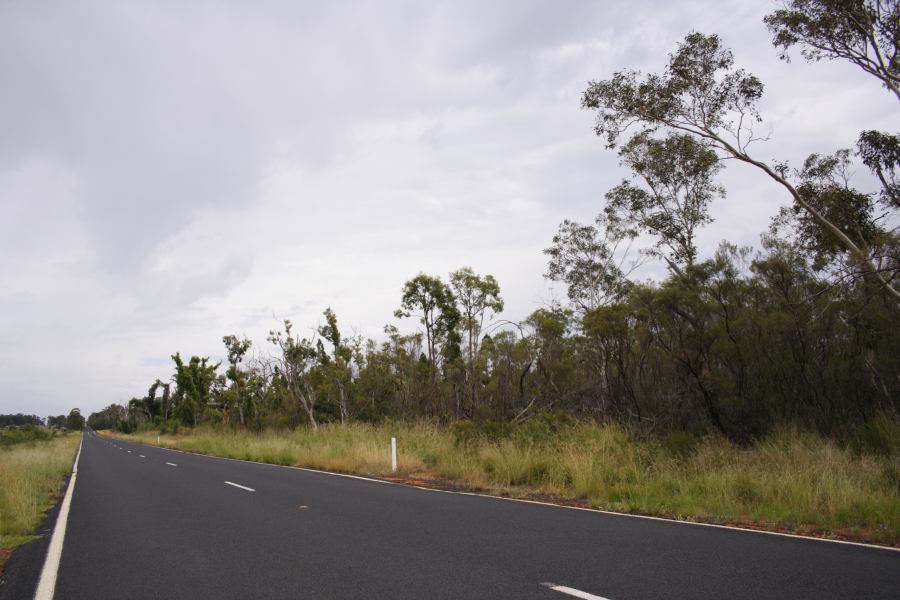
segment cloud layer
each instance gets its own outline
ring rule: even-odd
[[[541,277],[545,264],[542,252],[562,218],[588,220],[601,209],[603,194],[626,174],[591,131],[592,115],[578,108],[586,83],[624,67],[658,70],[677,42],[691,29],[721,34],[742,63],[768,85],[763,109],[773,140],[759,147],[760,156],[800,161],[810,152],[849,146],[862,128],[896,129],[893,101],[874,81],[844,64],[779,63],[760,19],[770,7],[758,2],[641,2],[612,7],[596,2],[418,3],[226,3],[4,2],[0,9],[0,209],[0,412],[61,413],[76,405],[89,412],[143,393],[153,379],[169,375],[171,353],[220,355],[222,334],[245,333],[263,347],[265,332],[286,316],[302,327],[315,326],[324,307],[332,306],[346,327],[376,338],[392,316],[403,282],[420,271],[443,275],[465,264],[497,276],[505,293],[508,318],[521,319],[553,294]],[[723,178],[729,196],[714,207],[715,223],[700,236],[701,250],[708,255],[721,239],[755,245],[770,216],[788,199],[755,173],[731,165]],[[649,265],[642,276],[660,274],[660,266]]]

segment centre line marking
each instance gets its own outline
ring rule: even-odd
[[[166,462],[165,464],[170,466],[177,467],[177,464],[169,462]]]
[[[225,481],[224,483],[247,491],[253,492],[257,491],[255,489],[238,484],[229,481]]]
[[[610,600],[607,598],[592,594],[573,588],[555,584],[553,583],[546,582],[541,584],[541,585],[550,589],[551,590],[584,600]]]
[[[143,455],[139,455],[139,457],[143,458],[147,458]]]
[[[129,453],[132,453],[132,451],[130,450],[126,451]]]

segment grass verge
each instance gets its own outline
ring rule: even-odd
[[[34,531],[57,495],[66,477],[71,471],[80,439],[80,434],[70,433],[19,443],[0,449],[0,571],[6,558],[12,549],[35,538]]]
[[[211,455],[342,472],[391,477],[389,447],[391,435],[399,439],[399,479],[453,485],[489,493],[570,503],[621,512],[757,528],[897,546],[900,541],[900,455],[868,455],[855,452],[817,435],[786,428],[749,447],[738,447],[721,438],[639,440],[617,425],[582,424],[560,428],[549,435],[527,431],[494,439],[462,436],[446,427],[423,423],[415,424],[324,426],[317,431],[305,429],[256,433],[202,429],[160,436],[162,446]],[[156,431],[119,437],[156,445]]]

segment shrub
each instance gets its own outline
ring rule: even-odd
[[[900,448],[900,420],[892,416],[881,414],[872,419],[861,424],[854,428],[849,437],[849,446],[856,454],[861,455],[865,454],[888,457],[893,456]]]
[[[680,459],[684,459],[690,456],[694,451],[697,445],[698,441],[696,437],[688,432],[680,431],[671,431],[663,439],[662,446],[668,455]]]

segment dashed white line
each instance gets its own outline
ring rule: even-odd
[[[142,458],[146,458],[145,456],[141,454],[141,455],[138,456]]]
[[[177,467],[178,465],[174,463],[168,462],[165,463],[165,464],[173,467]]]
[[[224,483],[244,490],[252,492],[255,492],[256,490],[252,488],[248,487],[235,483],[229,481],[225,481]]]
[[[126,451],[129,453],[132,453],[132,451],[130,450]]]
[[[541,584],[541,585],[550,589],[551,590],[565,594],[583,600],[609,600],[607,598],[592,594],[573,588],[546,582]]]
[[[167,447],[157,446],[158,449],[210,459],[255,464],[267,467],[289,469],[316,473],[329,476],[361,480],[379,484],[409,487],[428,492],[486,498],[492,500],[530,504],[550,508],[583,512],[617,517],[661,522],[674,525],[700,527],[714,529],[729,530],[746,534],[755,534],[797,539],[809,542],[818,542],[861,547],[900,553],[900,547],[896,547],[812,536],[746,528],[720,524],[676,519],[593,508],[573,506],[523,498],[504,497],[483,493],[440,489],[420,486],[363,476],[332,472],[314,468],[275,464],[243,459],[224,457]]]

